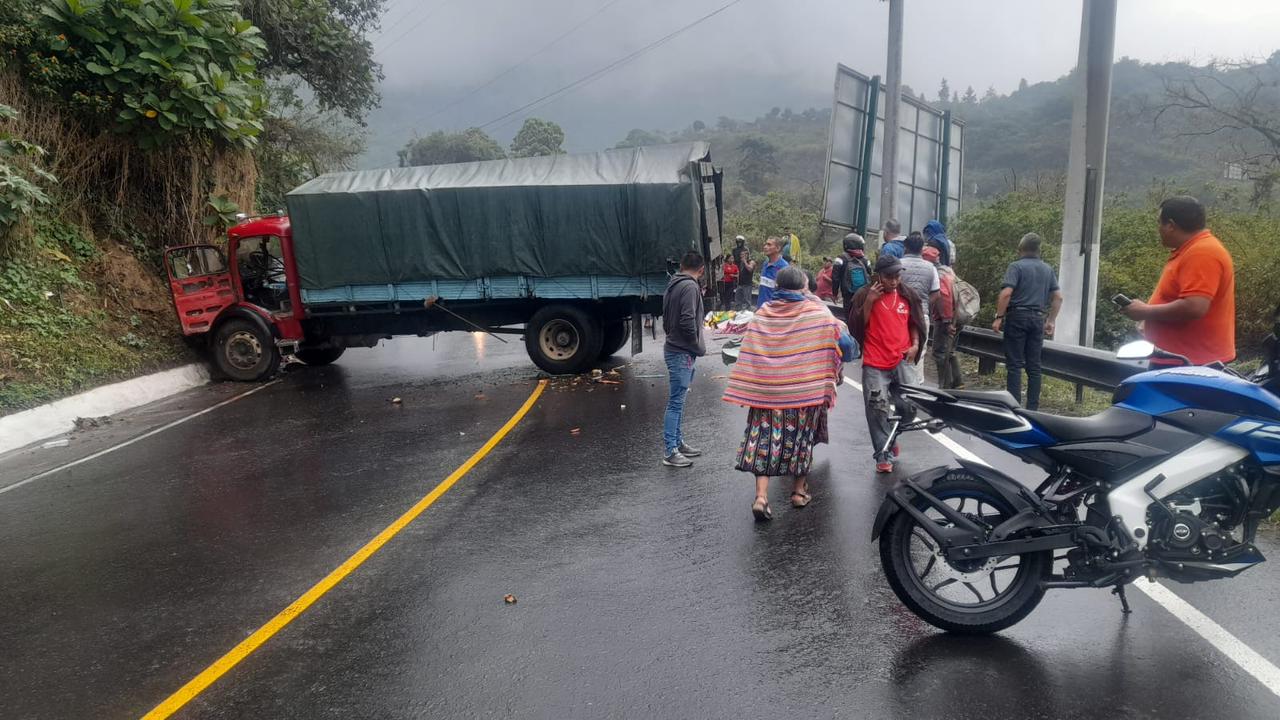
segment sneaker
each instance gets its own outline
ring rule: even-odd
[[[698,457],[698,456],[702,455],[702,451],[687,445],[682,442],[678,448],[678,453],[688,458]]]
[[[889,461],[885,461],[881,462],[878,462],[876,466],[876,472],[883,474],[891,473],[893,471],[894,467],[893,463]]]
[[[663,459],[662,464],[666,466],[675,467],[689,467],[693,464],[690,459],[677,450]]]

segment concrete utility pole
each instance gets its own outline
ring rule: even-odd
[[[1116,19],[1118,0],[1084,0],[1078,63],[1073,77],[1074,99],[1061,250],[1060,283],[1064,299],[1054,336],[1055,341],[1092,347],[1095,324],[1102,205]]]
[[[888,43],[886,77],[885,127],[883,139],[882,172],[882,186],[880,208],[880,222],[881,228],[886,220],[897,217],[897,171],[898,161],[899,111],[901,99],[902,49],[904,17],[904,0],[889,0]]]

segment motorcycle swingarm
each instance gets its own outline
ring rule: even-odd
[[[1049,550],[1068,549],[1077,547],[1079,543],[1071,532],[1063,532],[1051,535],[973,544],[945,547],[944,553],[949,561],[963,561],[1015,555]]]
[[[954,509],[911,480],[906,480],[887,495],[897,506],[915,519],[918,526],[934,539],[950,561],[961,561],[1077,547],[1079,541],[1072,529],[1062,527],[1058,532],[1048,535],[990,542],[984,541],[987,530]],[[953,523],[954,527],[944,527],[916,507],[913,502],[917,497],[923,499],[928,505]],[[1030,510],[1011,521],[1034,515]]]
[[[938,542],[940,547],[947,548],[981,542],[987,530],[930,493],[920,484],[911,479],[907,479],[887,493],[885,505],[889,505],[890,501],[897,506],[896,511],[907,512],[921,528]],[[915,506],[915,501],[922,498],[926,504],[952,523],[952,527],[944,527]],[[874,535],[878,536],[883,523],[878,520]]]
[[[946,537],[949,533],[947,528],[942,528],[914,507],[913,502],[918,496],[957,526],[951,544],[978,542],[988,529],[980,527],[928,492],[937,481],[942,479],[952,470],[944,465],[915,474],[887,493],[873,524],[872,540],[877,539],[890,518],[898,512],[907,511],[939,542],[947,546]],[[1039,510],[1042,506],[1038,499],[1013,479],[988,466],[960,459],[960,463],[964,469],[979,479],[1021,513],[1033,508]]]

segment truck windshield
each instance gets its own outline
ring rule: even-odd
[[[279,238],[272,236],[245,238],[239,242],[236,254],[237,266],[246,300],[269,310],[282,310],[288,298],[285,268]]]

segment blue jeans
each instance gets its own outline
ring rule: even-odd
[[[1044,318],[1040,313],[1022,310],[1013,310],[1008,313],[1003,329],[1003,345],[1006,358],[1007,380],[1007,391],[1021,403],[1022,372],[1024,367],[1027,375],[1027,393],[1024,407],[1029,410],[1037,410],[1041,391],[1041,358],[1044,339]]]
[[[670,393],[664,419],[663,437],[666,457],[674,453],[683,442],[681,425],[685,400],[694,375],[694,367],[695,357],[689,353],[667,350],[664,356],[669,373]]]

